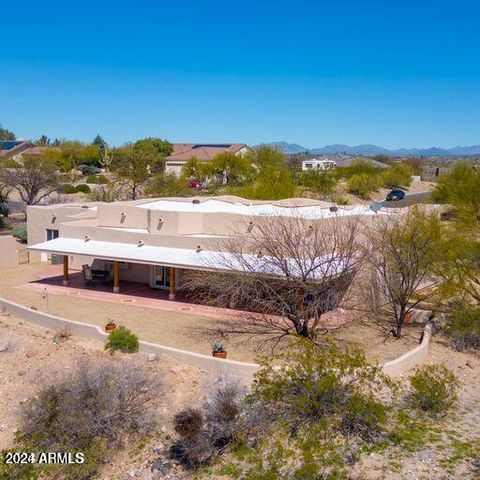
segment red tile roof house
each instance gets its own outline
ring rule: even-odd
[[[173,144],[173,153],[166,158],[166,172],[180,176],[182,168],[187,162],[193,158],[195,158],[200,162],[207,162],[212,161],[217,154],[225,152],[231,152],[237,155],[241,155],[247,152],[248,148],[246,144],[238,143],[236,144]]]

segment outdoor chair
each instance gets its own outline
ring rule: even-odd
[[[84,278],[84,282],[86,286],[94,286],[95,282],[93,278],[92,272],[89,265],[88,264],[84,264],[83,266],[82,264],[82,270]]]

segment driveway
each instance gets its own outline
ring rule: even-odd
[[[424,192],[407,193],[404,200],[396,201],[385,201],[387,200],[381,201],[382,207],[389,208],[401,208],[412,205],[417,204],[423,203],[427,203],[428,198],[431,193],[430,191],[422,191]]]

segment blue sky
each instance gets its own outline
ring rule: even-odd
[[[176,142],[243,142],[254,144],[264,141],[284,140],[312,147],[332,143],[373,143],[388,147],[424,147],[480,144],[480,6],[474,0],[334,1],[216,1],[204,0],[171,2],[142,0],[136,2],[110,1],[55,2],[47,1],[4,2],[0,8],[0,122],[23,138],[37,138],[44,133],[52,137],[91,140],[98,131],[113,145],[147,136],[158,136]]]

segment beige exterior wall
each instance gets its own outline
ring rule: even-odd
[[[18,250],[17,243],[14,237],[10,235],[5,236],[0,236],[0,268],[4,268],[13,267],[18,265]]]
[[[120,243],[136,244],[140,241],[147,245],[195,250],[199,246],[204,250],[221,250],[230,235],[245,235],[250,227],[269,221],[272,217],[250,216],[228,213],[216,213],[164,211],[138,207],[149,200],[132,202],[64,204],[29,207],[27,211],[28,217],[27,225],[29,246],[47,241],[47,229],[57,229],[60,237],[83,239],[87,236],[91,240]],[[121,267],[120,279],[150,283],[150,266],[129,264]],[[92,265],[94,258],[76,255],[69,255],[69,268],[80,270],[84,264]],[[31,261],[51,261],[46,253],[31,252]],[[328,230],[331,220],[326,219],[306,220],[310,223],[320,222],[322,226]],[[362,217],[362,222],[376,221],[374,216]],[[177,283],[181,283],[181,272],[177,276]],[[191,199],[177,199],[186,202],[191,202]],[[353,217],[341,217],[348,221]],[[327,208],[323,205],[318,208]]]

